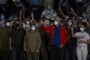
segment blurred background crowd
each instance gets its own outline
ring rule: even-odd
[[[72,33],[74,32],[75,33],[80,31],[80,26],[84,25],[85,29],[84,31],[89,35],[90,35],[90,0],[0,0],[0,60],[78,60],[86,60],[86,59],[79,59],[76,52],[77,48],[77,38],[72,36]],[[54,24],[58,26],[59,23],[60,29],[64,33],[61,34],[61,31],[60,32],[61,35],[58,34],[59,32],[55,32],[54,37],[53,35],[52,37],[54,29],[53,31]],[[87,60],[89,60],[90,60],[90,49],[89,44],[87,44],[88,49],[87,53],[88,52]],[[61,42],[59,44],[64,43],[59,47],[59,48],[55,46],[58,46],[58,41],[60,38],[61,41],[61,37],[63,41],[64,42],[60,41]],[[51,44],[51,40],[54,40],[55,43]],[[59,29],[58,27],[54,27],[57,29],[54,31],[58,31]],[[61,36],[63,36],[66,35],[63,38]],[[60,47],[60,52],[58,51],[59,49]],[[80,54],[84,56],[81,57],[84,57],[85,56],[82,54]],[[61,28],[64,28],[63,31]],[[58,37],[59,35],[59,39],[58,38]],[[89,39],[88,37],[87,39]],[[73,29],[73,32],[72,31]],[[65,39],[66,38],[68,39]],[[58,54],[59,53],[61,54]],[[59,58],[60,57],[62,58]]]

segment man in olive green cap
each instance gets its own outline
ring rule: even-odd
[[[31,23],[30,27],[31,25],[31,29],[26,32],[25,40],[24,45],[25,43],[24,48],[26,52],[27,50],[27,60],[39,60],[39,55],[41,43],[41,38],[40,33],[36,30],[35,23]]]

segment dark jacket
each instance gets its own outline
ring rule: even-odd
[[[37,49],[39,53],[40,50],[39,50],[41,46],[41,37],[39,32],[37,31],[32,31],[30,30],[26,32],[25,41],[25,45],[28,53],[29,52],[36,52]]]
[[[22,49],[23,48],[24,38],[26,31],[22,28],[18,28],[20,29],[13,28],[11,32],[11,44],[12,48],[17,49]]]
[[[0,50],[4,51],[8,51],[9,49],[9,40],[11,29],[12,28],[7,27],[5,28],[0,30]]]

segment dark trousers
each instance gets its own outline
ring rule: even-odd
[[[42,49],[41,47],[41,55],[43,60],[48,60],[47,50],[44,46]]]
[[[69,52],[70,50],[70,56],[71,60],[77,60],[76,51],[76,46],[71,46]]]
[[[70,60],[70,54],[68,46],[65,46],[64,49],[64,60]]]
[[[22,55],[22,51],[18,49],[13,49],[12,52],[12,60],[23,60]]]
[[[39,51],[38,53],[32,52],[28,52],[27,55],[27,60],[39,60]]]
[[[9,51],[0,51],[0,60],[9,60]]]
[[[51,46],[50,49],[50,60],[63,60],[64,58],[64,48],[60,48],[57,46]]]

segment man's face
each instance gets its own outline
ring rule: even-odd
[[[35,25],[32,25],[31,28],[32,31],[35,31],[36,29]]]
[[[49,26],[49,20],[44,20],[44,24],[45,26]]]
[[[10,22],[6,22],[6,24],[5,22],[6,26],[10,27],[8,26],[10,26]]]
[[[57,16],[56,18],[55,16],[55,21],[56,21],[60,22],[60,18]]]
[[[18,21],[15,22],[15,27],[18,28],[16,27],[20,27],[20,22]]]
[[[14,17],[14,20],[17,20],[18,18],[16,14]]]
[[[54,25],[54,22],[50,22],[50,26]]]
[[[71,27],[72,25],[72,21],[70,19],[68,22],[68,27]]]
[[[58,21],[54,21],[54,25],[57,26],[59,25],[59,22]]]
[[[16,24],[20,24],[20,22],[18,21],[16,21]]]
[[[52,6],[50,5],[47,6],[48,9],[52,9]]]
[[[84,17],[86,17],[86,12],[83,12],[82,15]]]

